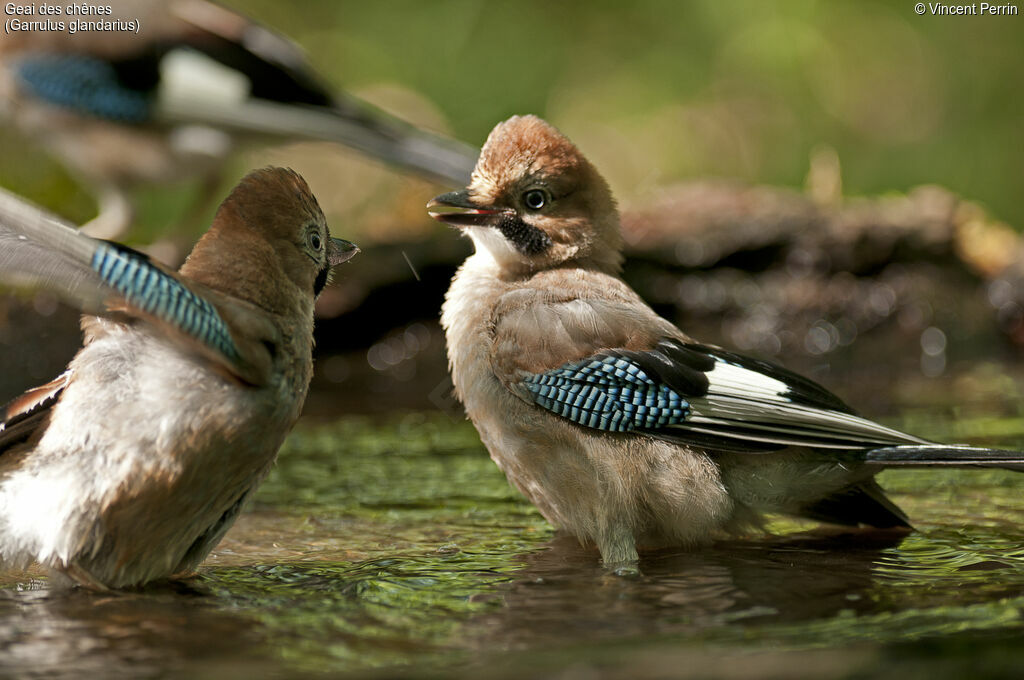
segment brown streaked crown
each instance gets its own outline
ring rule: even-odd
[[[467,227],[476,244],[487,248],[503,266],[512,270],[538,270],[570,263],[615,271],[621,263],[618,214],[608,185],[573,143],[552,126],[535,115],[513,117],[497,125],[490,134],[484,146],[467,190],[438,197],[431,205],[465,209],[463,213],[430,213],[437,218],[457,226]]]

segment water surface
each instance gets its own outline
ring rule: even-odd
[[[1024,627],[1024,550],[1020,542],[1022,478],[1009,472],[979,470],[886,472],[881,481],[917,524],[910,535],[828,530],[779,518],[771,524],[774,535],[727,542],[699,551],[665,551],[645,556],[640,578],[611,577],[600,570],[595,553],[554,532],[493,466],[469,424],[444,413],[303,421],[289,439],[276,468],[253,504],[193,580],[115,596],[53,590],[41,572],[0,572],[0,675],[60,677],[281,677],[338,675],[623,677],[951,677],[968,672],[1010,673],[1024,661],[1019,643]],[[1024,443],[1013,405],[993,410],[985,397],[981,406],[935,398],[891,421],[925,435],[1013,446]]]

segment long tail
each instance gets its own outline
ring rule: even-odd
[[[866,453],[865,462],[888,467],[922,466],[995,467],[1024,472],[1024,452],[1001,449],[992,449],[963,446],[935,444],[915,445],[917,444],[879,448],[870,450]]]
[[[479,151],[467,144],[417,128],[361,102],[345,101],[333,108],[280,103],[268,100],[248,99],[244,103],[227,105],[220,101],[193,99],[185,101],[162,101],[157,115],[164,120],[206,124],[249,133],[301,139],[319,140],[340,143],[388,163],[411,170],[441,183],[463,186],[469,183]]]

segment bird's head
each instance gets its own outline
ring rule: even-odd
[[[329,281],[331,268],[353,257],[359,251],[355,245],[345,240],[331,237],[324,215],[304,179],[293,170],[271,167],[251,172],[237,185],[219,207],[211,228],[196,245],[181,271],[192,278],[263,307],[288,309],[288,297],[297,295],[310,300],[318,295]]]
[[[436,196],[427,206],[433,218],[464,230],[472,239],[477,249],[489,252],[501,267],[513,275],[553,268],[569,263],[616,272],[621,264],[621,241],[617,211],[607,183],[574,145],[555,128],[536,116],[514,116],[497,125],[487,138],[467,189]]]

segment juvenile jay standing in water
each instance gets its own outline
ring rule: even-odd
[[[220,206],[213,223],[176,274],[132,250],[85,236],[6,193],[0,194],[0,282],[44,285],[88,312],[83,318],[84,344],[61,377],[14,400],[0,412],[0,562],[16,567],[36,561],[84,586],[99,589],[128,587],[191,572],[218,543],[269,469],[282,442],[300,413],[312,373],[313,305],[335,266],[358,252],[353,244],[330,236],[324,216],[304,180],[290,169],[268,168],[248,174]]]
[[[873,476],[886,467],[925,465],[1024,468],[1023,453],[934,444],[856,416],[841,400],[811,381],[772,364],[699,343],[651,310],[620,278],[621,242],[617,209],[606,181],[568,139],[538,117],[514,117],[496,126],[484,146],[468,188],[436,197],[428,206],[432,216],[464,231],[476,248],[454,277],[443,307],[442,319],[456,392],[495,462],[552,523],[597,546],[608,568],[633,570],[641,547],[694,546],[717,536],[758,527],[765,512],[784,513],[842,525],[909,528],[907,517],[885,495]]]
[[[139,30],[23,31],[5,35],[0,42],[0,116],[35,138],[92,188],[99,201],[99,215],[85,226],[88,234],[104,238],[117,238],[131,222],[133,210],[128,191],[140,183],[157,184],[187,177],[204,177],[207,199],[217,187],[218,173],[229,152],[241,141],[306,139],[338,142],[378,159],[435,180],[461,184],[468,181],[478,150],[406,124],[345,93],[332,93],[313,72],[297,45],[243,16],[206,0],[108,0],[113,15],[50,18],[68,23],[76,19],[139,22]],[[38,21],[38,16],[15,18]]]

